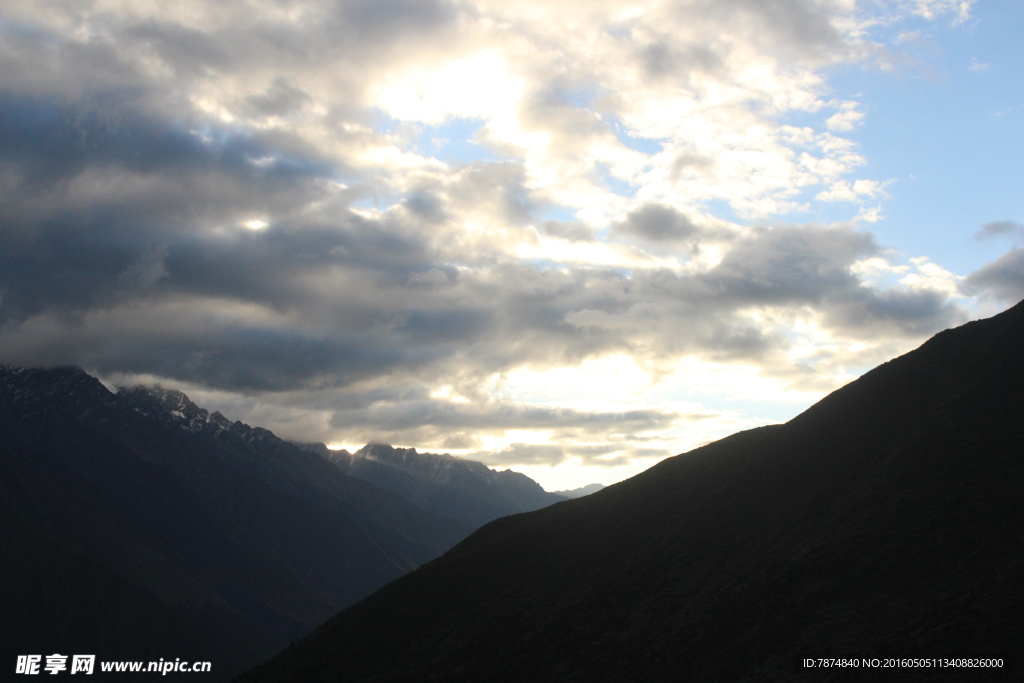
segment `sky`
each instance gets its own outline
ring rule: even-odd
[[[683,0],[679,1],[199,0],[174,3],[108,0],[6,0],[0,10],[0,362],[18,365],[77,364],[112,386],[155,383],[184,390],[197,404],[292,439],[354,449],[371,441],[451,454],[526,473],[551,490],[622,480],[665,458],[743,429],[785,421],[837,388],[943,329],[997,313],[1024,298],[1024,3],[980,0]]]

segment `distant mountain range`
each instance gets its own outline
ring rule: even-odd
[[[555,491],[554,494],[567,498],[578,498],[589,495],[605,488],[605,486],[599,483],[593,483],[582,487],[570,490]]]
[[[534,510],[573,497],[546,492],[538,483],[523,474],[510,470],[492,470],[482,463],[459,458],[446,454],[418,453],[415,448],[397,448],[382,444],[369,444],[352,454],[345,450],[330,450],[322,443],[285,442],[268,430],[228,420],[219,412],[210,413],[196,405],[182,392],[158,387],[119,388],[118,394],[126,398],[136,410],[186,430],[219,438],[227,434],[241,440],[267,457],[272,457],[280,451],[293,452],[295,448],[315,454],[332,463],[347,476],[368,482],[400,496],[420,508],[436,515],[464,521],[473,529],[501,516]]]
[[[395,448],[388,445],[370,444],[350,454],[347,450],[330,451],[323,444],[301,445],[332,461],[345,474],[374,484],[399,495],[433,514],[462,520],[476,528],[499,517],[538,509],[565,500],[569,497],[543,491],[542,487],[527,476],[510,470],[495,471],[478,462],[460,459],[447,454],[419,453],[413,448]]]
[[[187,658],[214,662],[209,680],[222,680],[268,657],[333,614],[443,552],[476,528],[472,523],[432,513],[379,486],[345,474],[342,468],[269,432],[199,408],[180,391],[139,387],[111,391],[79,368],[29,369],[0,366],[0,541],[4,549],[4,566],[0,576],[0,646],[6,667],[16,654],[92,653],[107,659]],[[450,462],[450,470],[468,469],[494,480],[502,495],[491,511],[512,511],[516,500],[533,507],[560,499],[520,475],[490,472],[483,464]],[[430,499],[435,508],[445,508],[443,492]]]
[[[940,333],[915,351],[883,365],[837,391],[786,424],[747,431],[665,461],[637,476],[583,498],[491,522],[443,555],[346,610],[241,680],[247,683],[278,681],[688,681],[879,680],[879,671],[839,669],[799,670],[803,657],[962,658],[995,655],[1017,670],[906,668],[883,680],[1012,680],[1024,664],[1024,303],[1000,315]]]

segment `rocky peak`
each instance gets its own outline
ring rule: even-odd
[[[362,458],[384,462],[392,462],[405,464],[418,459],[423,456],[419,455],[415,448],[396,448],[390,445],[386,444],[371,443],[356,451],[353,455],[354,458]]]
[[[118,387],[118,395],[124,398],[137,411],[165,422],[170,422],[189,432],[205,432],[212,428],[216,430],[227,430],[233,423],[218,411],[212,413],[198,406],[181,391],[160,386],[146,386],[138,385],[131,387]]]
[[[109,401],[113,395],[104,385],[77,366],[60,366],[49,368],[25,368],[0,364],[0,404],[14,410],[16,414],[25,415],[33,414],[44,410],[48,412],[59,409],[69,412],[87,410],[100,401]]]

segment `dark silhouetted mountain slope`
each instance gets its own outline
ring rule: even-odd
[[[28,369],[0,367],[0,526],[5,556],[0,588],[3,623],[0,639],[4,654],[92,653],[103,659],[187,658],[213,661],[215,681],[224,679],[302,635],[336,611],[443,552],[471,530],[466,524],[430,515],[396,495],[344,475],[322,459],[276,438],[272,433],[205,413],[180,393],[131,389],[114,394],[78,368]]]
[[[998,316],[938,334],[919,349],[883,365],[832,394],[787,424],[746,431],[666,461],[633,478],[580,499],[491,522],[441,557],[344,611],[243,681],[645,681],[836,680],[850,673],[836,670],[799,674],[792,663],[797,656],[829,657],[847,654],[937,658],[1001,652],[1024,665],[1024,306],[1020,305]],[[901,670],[898,680],[935,680],[936,670]],[[959,670],[953,680],[984,680],[990,673]],[[873,680],[861,670],[853,680]]]
[[[479,462],[466,460],[446,454],[419,453],[413,448],[400,448],[379,444],[369,444],[352,454],[346,451],[329,451],[324,447],[315,450],[334,462],[345,474],[367,481],[398,494],[422,508],[437,515],[458,519],[477,527],[502,516],[534,510],[562,501],[565,497],[544,491],[540,485],[525,475],[510,470],[496,471]]]

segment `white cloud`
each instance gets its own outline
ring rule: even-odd
[[[863,121],[864,117],[863,112],[857,110],[858,103],[854,101],[843,101],[832,104],[840,110],[826,120],[826,126],[829,130],[837,132],[848,132],[852,130]]]
[[[915,271],[904,276],[898,282],[910,288],[937,291],[947,296],[954,297],[959,295],[960,282],[965,279],[932,262],[926,257],[915,257],[910,259]]]
[[[962,23],[970,17],[970,12],[975,0],[903,0],[902,4],[912,9],[914,13],[926,19],[932,20],[939,16],[951,14],[955,15],[954,23]]]

